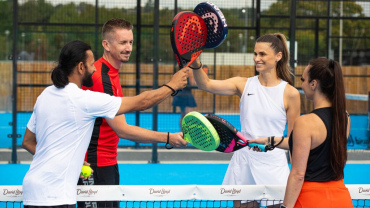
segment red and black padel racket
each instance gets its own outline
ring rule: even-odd
[[[174,18],[172,22],[171,33],[170,32],[171,43],[176,59],[179,65],[180,69],[188,66],[200,55],[203,50],[206,43],[207,37],[207,27],[203,19],[198,15],[193,12],[189,11],[184,11],[177,14]]]
[[[219,136],[220,139],[220,143],[216,151],[227,153],[230,153],[238,150],[247,146],[252,147],[250,148],[258,149],[263,152],[265,152],[269,150],[271,150],[269,146],[255,143],[249,143],[247,138],[246,138],[230,123],[224,119],[215,115],[211,114],[206,114],[205,116],[210,122],[214,127]]]

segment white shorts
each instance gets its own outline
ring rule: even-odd
[[[252,156],[249,151],[247,147],[242,149],[235,152],[231,159],[223,181],[222,185],[286,185],[290,171],[286,158],[285,152],[275,152],[276,156],[274,159],[281,157],[281,161],[279,163],[271,164],[264,163],[265,158],[263,156],[264,153],[262,153],[257,157]],[[273,203],[268,202],[267,205],[272,205]],[[247,201],[242,201],[243,204]],[[260,204],[266,207],[266,205]]]

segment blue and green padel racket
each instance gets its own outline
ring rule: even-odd
[[[206,151],[212,151],[219,147],[220,141],[219,135],[216,130],[207,118],[198,112],[194,111],[185,115],[182,121],[182,128],[184,135],[184,139],[190,143],[195,147],[201,150]]]

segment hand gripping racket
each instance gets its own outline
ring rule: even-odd
[[[222,44],[225,39],[226,39],[228,32],[228,28],[225,17],[221,11],[217,6],[210,2],[202,2],[197,5],[193,11],[195,13],[202,17],[202,18],[205,22],[207,26],[207,39],[205,47],[206,49],[215,48]]]
[[[185,115],[182,121],[182,128],[184,135],[184,139],[190,143],[195,147],[201,150],[206,151],[212,151],[219,147],[220,139],[218,134],[213,126],[208,119],[201,114],[197,112],[193,111]]]
[[[172,48],[174,52],[177,61],[179,65],[180,69],[188,66],[200,55],[203,50],[206,43],[207,37],[207,27],[203,19],[198,15],[193,12],[188,11],[184,11],[177,14],[173,19],[172,24],[170,36]]]
[[[258,148],[263,152],[270,150],[267,146],[268,145],[263,145],[255,143],[248,143],[248,139],[247,139],[230,123],[224,119],[215,115],[211,114],[206,114],[205,116],[215,128],[220,138],[220,143],[216,151],[227,153],[233,152],[238,150],[244,147],[248,146],[252,148]]]

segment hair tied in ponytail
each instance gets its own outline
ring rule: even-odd
[[[329,69],[334,69],[334,61],[331,59],[329,59]]]

